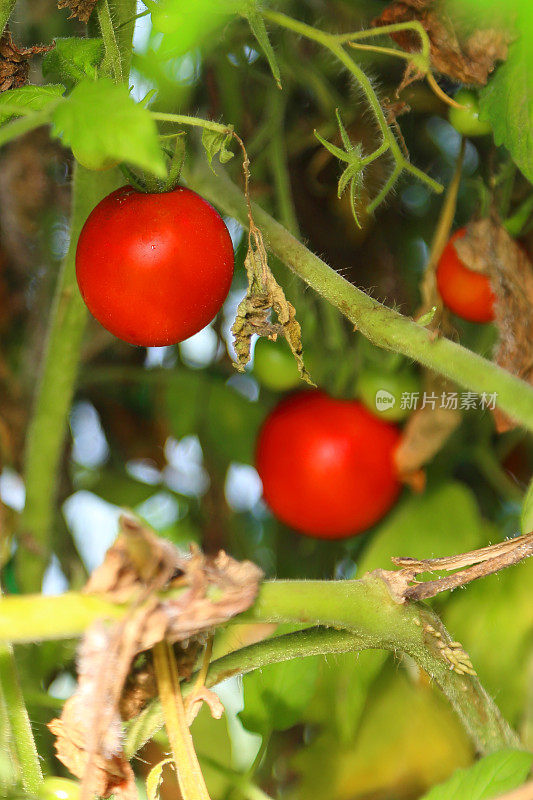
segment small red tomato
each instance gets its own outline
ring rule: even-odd
[[[281,401],[264,422],[257,445],[256,464],[262,482],[265,501],[280,520],[304,534],[325,539],[340,539],[362,532],[378,521],[391,507],[399,494],[400,486],[393,460],[393,454],[401,436],[397,427],[374,416],[358,401],[333,399],[319,390],[299,392]]]
[[[439,293],[445,305],[458,316],[471,322],[484,323],[491,322],[494,318],[494,307],[495,297],[488,276],[470,269],[461,261],[453,243],[464,236],[467,228],[461,228],[454,233],[445,247],[438,264],[436,274],[437,285]]]
[[[219,311],[228,293],[233,275],[234,257],[231,239],[222,218],[208,202],[191,190],[181,187],[166,193],[149,194],[140,192],[129,186],[125,186],[109,194],[94,208],[84,225],[79,238],[76,255],[76,273],[81,294],[93,316],[108,330],[119,338],[136,345],[147,346],[170,345],[188,338],[206,326]]]

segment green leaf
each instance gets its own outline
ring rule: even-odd
[[[85,80],[78,84],[67,99],[57,108],[52,116],[53,125],[52,135],[62,139],[63,144],[70,146],[77,160],[88,169],[104,169],[122,161],[129,163],[149,171],[158,177],[167,177],[163,155],[159,145],[157,128],[148,111],[133,101],[124,85],[114,85],[111,79],[106,78],[98,81]]]
[[[210,166],[214,157],[218,154],[220,162],[223,164],[228,162],[232,158],[234,154],[230,151],[227,148],[232,139],[231,133],[225,134],[204,128],[202,132],[202,143],[207,155]]]
[[[533,480],[532,480],[526,493],[523,504],[521,518],[521,528],[523,535],[533,531]]]
[[[173,762],[173,758],[166,758],[157,763],[150,771],[146,779],[146,791],[148,800],[159,800],[160,795],[159,790],[162,779],[162,773],[164,766]]]
[[[265,736],[273,730],[286,730],[299,722],[303,712],[313,696],[318,675],[319,662],[316,656],[273,664],[248,674],[243,678],[244,698],[244,709],[239,715],[244,727]]]
[[[431,309],[416,320],[417,324],[421,326],[426,326],[430,324],[434,317],[437,310],[437,306],[433,306]]]
[[[277,61],[276,56],[269,38],[262,14],[254,7],[247,10],[246,16],[251,29],[267,60],[274,78],[279,89],[282,89],[280,70]]]
[[[104,45],[101,38],[90,38],[70,37],[55,39],[55,48],[47,53],[43,60],[42,69],[44,77],[48,80],[59,80],[71,89],[75,84],[88,77],[93,79],[97,78],[97,67],[100,63],[104,55]]]
[[[470,768],[457,770],[451,778],[433,789],[422,798],[422,800],[489,800],[514,789],[521,785],[526,779],[533,761],[533,755],[523,751],[506,750],[491,754],[481,759]]]
[[[533,181],[533,60],[527,37],[523,34],[510,47],[507,61],[498,68],[486,87],[480,91],[480,119],[491,123],[496,146],[504,145],[509,151],[516,164],[528,179]]]
[[[35,86],[29,85],[3,92],[0,96],[0,124],[14,117],[25,115],[30,111],[43,111],[55,104],[65,91],[65,86],[57,84],[50,84],[43,86]]]
[[[462,592],[454,592],[446,604],[443,615],[443,622],[469,654],[481,681],[489,694],[496,695],[500,711],[511,724],[519,724],[522,719],[530,688],[530,677],[527,669],[517,669],[516,664],[528,664],[531,660],[533,625],[533,605],[531,601],[531,588],[533,581],[533,559],[528,559],[498,573],[473,582]],[[494,543],[502,535],[493,529],[489,538]]]

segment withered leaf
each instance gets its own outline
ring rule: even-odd
[[[77,17],[81,21],[87,23],[98,0],[58,0],[57,5],[59,9],[69,9],[71,13],[68,19]]]
[[[14,43],[10,31],[5,29],[0,39],[0,92],[19,87],[27,83],[29,72],[29,63],[32,56],[47,52],[52,49],[55,45],[46,45],[34,46],[29,48],[19,47]]]
[[[463,263],[471,269],[488,274],[496,297],[495,308],[495,321],[499,334],[499,339],[494,356],[495,363],[533,385],[533,266],[523,248],[517,244],[497,220],[487,218],[470,224],[464,237],[456,241],[455,247]],[[495,417],[498,430],[502,432],[514,427],[514,423],[496,408]]]
[[[415,489],[423,489],[423,483],[421,470],[440,450],[461,421],[461,413],[457,408],[449,407],[442,403],[442,398],[449,395],[451,384],[438,376],[431,376],[426,383],[426,396],[435,397],[435,400],[414,411],[403,430],[401,440],[394,454],[396,467],[401,478]]]
[[[250,359],[251,339],[254,334],[267,337],[276,341],[278,334],[285,337],[296,360],[301,378],[310,384],[314,385],[303,361],[300,325],[296,319],[295,307],[286,299],[284,292],[275,279],[268,265],[268,260],[261,233],[250,220],[249,248],[245,261],[248,280],[247,293],[239,305],[232,329],[237,360],[234,366],[242,372]],[[270,320],[271,313],[275,314],[277,322]]]
[[[435,70],[456,80],[469,85],[485,85],[498,60],[506,60],[510,35],[502,28],[488,28],[466,33],[462,31],[460,23],[448,15],[441,0],[395,0],[372,22],[373,26],[380,26],[418,20],[427,32],[430,42],[430,54],[432,65]],[[420,37],[415,33],[408,30],[390,34],[402,48],[410,52],[418,52],[420,48]],[[421,75],[411,74],[410,79],[415,79]],[[405,86],[409,81],[406,76]]]
[[[117,602],[130,603],[130,610],[124,619],[113,624],[96,623],[87,630],[79,650],[77,690],[65,705],[60,719],[53,720],[48,727],[56,734],[57,756],[73,774],[82,779],[85,796],[96,794],[105,798],[113,794],[122,800],[128,800],[136,796],[131,769],[123,754],[121,733],[122,721],[139,712],[145,702],[153,694],[154,683],[150,665],[143,665],[128,678],[137,655],[164,639],[178,643],[178,663],[186,665],[182,675],[191,669],[197,650],[195,642],[201,643],[206,632],[248,608],[254,601],[262,575],[261,570],[251,562],[238,562],[222,552],[213,558],[204,556],[197,548],[185,555],[168,541],[160,538],[129,516],[121,517],[121,530],[103,563],[91,576],[84,591],[91,594],[98,593]],[[203,692],[191,704],[191,717],[202,700],[207,701],[214,713],[220,714],[221,708],[209,692]],[[175,591],[162,598],[157,594],[162,589]]]

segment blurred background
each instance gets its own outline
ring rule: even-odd
[[[131,508],[166,538],[185,548],[194,541],[209,553],[223,548],[236,557],[253,559],[269,577],[350,579],[376,567],[388,568],[392,554],[431,557],[467,551],[518,533],[521,504],[533,463],[531,443],[519,428],[497,437],[490,412],[471,409],[427,467],[426,489],[419,495],[406,488],[393,510],[375,529],[343,542],[323,542],[295,534],[276,520],[266,508],[254,462],[256,434],[267,413],[296,383],[287,348],[278,342],[267,347],[242,375],[234,371],[230,327],[246,287],[243,230],[234,219],[226,219],[236,251],[235,279],[221,315],[197,335],[175,347],[141,349],[119,342],[92,320],[87,331],[61,475],[60,498],[54,528],[54,553],[43,581],[43,593],[56,594],[81,587],[115,537],[121,509]],[[139,1],[130,84],[136,100],[155,89],[150,108],[231,122],[246,144],[251,161],[252,197],[347,279],[408,316],[420,306],[420,285],[443,198],[407,177],[371,218],[360,209],[361,230],[354,224],[348,198],[337,199],[338,162],[316,141],[313,131],[340,145],[334,110],[338,108],[351,138],[368,146],[377,139],[375,126],[360,93],[326,52],[281,30],[269,30],[284,82],[280,93],[244,18],[233,18],[214,31],[176,33],[171,17],[150,15]],[[359,655],[304,660],[224,683],[219,690],[228,713],[216,722],[203,711],[192,728],[214,799],[240,797],[235,776],[253,768],[258,784],[271,796],[303,800],[321,795],[330,800],[415,798],[474,757],[473,748],[448,705],[414,664],[374,651]],[[3,148],[0,157],[0,512],[2,519],[2,581],[7,592],[17,592],[11,535],[24,502],[22,459],[55,278],[68,245],[71,156],[40,129]],[[481,679],[508,719],[533,746],[533,611],[529,596],[533,566],[527,563],[433,602],[448,627],[469,653]],[[296,309],[303,331],[304,357],[315,383],[337,397],[358,397],[375,374],[391,392],[416,391],[429,379],[417,365],[373,347],[333,308],[323,302],[273,259],[271,266]],[[52,754],[52,740],[45,726],[74,688],[74,641],[18,648],[25,691],[38,744],[50,774],[65,774]],[[405,89],[399,98],[411,108],[398,122],[412,161],[446,186],[450,182],[462,139],[447,121],[447,107],[420,81]],[[513,169],[508,156],[487,136],[467,141],[454,226],[459,227],[476,215],[495,177]],[[325,29],[349,31],[366,27],[387,5],[377,0],[297,0],[282,4],[285,12]],[[10,30],[16,42],[27,46],[84,31],[50,0],[19,0]],[[404,64],[398,60],[366,53],[356,55],[383,97],[394,103]],[[468,347],[489,357],[497,334],[491,325],[474,325],[452,317],[452,335]],[[162,734],[135,763],[140,775],[168,748]],[[364,189],[370,197],[383,181],[387,164],[377,162]],[[515,170],[512,174],[512,203],[526,196],[529,183]],[[230,634],[243,643],[268,632],[235,629]],[[177,797],[174,774],[168,770],[162,797]],[[187,134],[188,159],[194,159],[199,142]],[[34,58],[30,82],[42,82],[39,60]],[[237,157],[226,166],[238,182],[241,169]],[[263,703],[268,688],[271,713]]]

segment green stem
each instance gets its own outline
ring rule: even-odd
[[[26,591],[40,591],[42,576],[50,555],[50,533],[56,493],[56,480],[60,462],[77,372],[81,345],[87,317],[87,311],[77,288],[75,273],[75,252],[80,231],[89,213],[99,201],[122,182],[120,171],[92,172],[76,164],[72,186],[72,209],[69,250],[63,262],[58,279],[51,314],[42,371],[36,394],[33,414],[27,434],[24,471],[26,490],[26,504],[21,520],[17,565],[19,585]],[[111,8],[107,0],[99,0],[100,23],[105,25],[115,17],[118,23],[133,16],[136,0],[111,0]],[[127,75],[129,71],[133,26],[123,30],[118,50],[121,59],[120,74]],[[9,124],[6,128],[34,119],[30,117]],[[105,46],[115,47],[108,40]]]
[[[42,373],[37,389],[34,411],[27,435],[24,474],[26,489],[26,502],[20,524],[20,546],[17,553],[19,585],[26,591],[40,590],[42,576],[50,555],[50,533],[54,510],[56,480],[77,373],[80,350],[88,312],[77,288],[75,270],[75,256],[77,241],[84,222],[96,203],[117,186],[118,171],[91,172],[76,164],[73,182],[72,211],[69,249],[61,268],[54,298]]]
[[[388,192],[404,168],[435,191],[442,192],[442,186],[423,172],[412,165],[405,157],[388,123],[378,98],[366,73],[356,64],[343,47],[344,37],[339,37],[320,30],[300,21],[291,18],[282,13],[264,9],[262,13],[265,18],[295,33],[318,43],[330,51],[346,68],[354,77],[361,87],[372,110],[384,141],[387,145],[397,165],[386,184]],[[375,200],[369,207],[369,212],[375,210],[377,204]],[[380,200],[384,198],[383,190],[380,194]],[[425,58],[425,49],[422,54]]]
[[[207,674],[207,685],[212,685],[230,675],[255,669],[278,660],[326,652],[344,652],[360,647],[381,649],[409,655],[427,672],[448,698],[480,751],[489,752],[508,746],[518,746],[518,740],[476,677],[451,671],[437,645],[438,641],[449,641],[450,637],[437,616],[422,604],[394,602],[387,584],[378,573],[371,573],[356,581],[275,581],[262,583],[256,602],[247,612],[236,617],[235,621],[303,624],[321,627],[258,643],[214,661]],[[0,600],[0,640],[23,641],[62,636],[81,635],[91,620],[106,617],[120,618],[128,612],[128,607],[106,603],[103,599],[71,593],[58,597],[11,597]],[[150,737],[154,731],[153,720],[140,717],[135,723],[136,729],[131,739],[138,743],[146,733]],[[54,615],[63,605],[63,630]],[[440,639],[435,638],[428,626],[440,633]],[[175,598],[176,592],[161,596]]]
[[[164,716],[165,725],[174,760],[180,790],[183,800],[209,800],[209,795],[198,760],[187,721],[176,663],[172,647],[164,640],[153,647],[153,659],[159,694]]]
[[[12,646],[5,642],[0,644],[0,690],[5,706],[12,735],[12,745],[17,761],[24,790],[30,795],[37,795],[42,779],[42,774],[38,755],[34,740],[30,722],[19,683]]]
[[[108,0],[98,0],[96,8],[101,33],[104,44],[105,52],[105,60],[112,75],[116,83],[122,83],[123,79],[122,62],[120,50],[113,26],[113,22],[109,5]]]
[[[272,134],[268,148],[269,158],[275,189],[280,221],[294,236],[298,237],[299,231],[292,196],[285,144],[284,129],[285,99],[281,92],[275,89],[270,94],[269,115],[272,122]]]
[[[0,31],[3,32],[8,22],[16,2],[16,0],[0,0]]]
[[[450,340],[435,335],[409,318],[387,308],[352,285],[309,250],[263,210],[254,204],[253,211],[256,224],[260,227],[271,250],[295,273],[324,298],[339,308],[361,333],[377,345],[402,354],[417,361],[456,382],[461,386],[476,392],[496,392],[498,406],[518,423],[533,431],[533,389],[524,382],[491,362]],[[242,224],[247,225],[246,205],[241,192],[224,174],[213,175],[204,162],[196,161],[194,172],[187,175],[188,185]]]
[[[185,115],[160,112],[151,112],[152,118],[157,121],[163,121],[203,128],[209,130],[223,134],[229,134],[232,129],[227,125],[196,117]]]
[[[430,60],[430,43],[428,35],[420,22],[416,21],[397,23],[345,34],[334,36],[339,43],[346,43],[357,42],[367,38],[371,38],[383,35],[388,35],[406,30],[410,30],[414,31],[420,36],[421,42],[421,49],[420,54],[429,68]],[[393,51],[396,55],[398,51]]]

